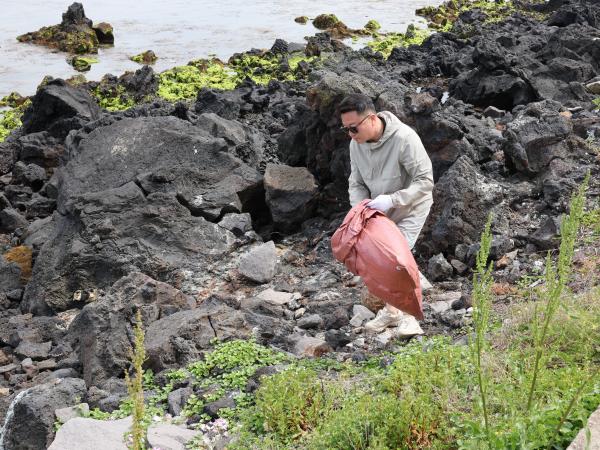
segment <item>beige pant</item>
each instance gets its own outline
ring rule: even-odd
[[[407,240],[410,249],[412,250],[429,214],[430,206],[426,207],[416,215],[403,218],[396,222],[396,224]]]

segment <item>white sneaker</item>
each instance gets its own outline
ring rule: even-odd
[[[390,330],[394,337],[411,337],[416,335],[420,335],[424,334],[424,333],[417,320],[413,315],[405,314],[402,319],[401,324],[395,328]]]
[[[389,327],[398,326],[402,322],[404,315],[401,311],[394,313],[391,312],[385,307],[379,310],[375,318],[365,324],[365,330],[371,332],[380,332]]]
[[[422,293],[423,293],[433,288],[432,284],[427,279],[419,270],[420,281],[421,289]]]

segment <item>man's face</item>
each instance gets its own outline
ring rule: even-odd
[[[362,144],[371,139],[375,133],[375,123],[377,116],[372,113],[357,113],[355,110],[341,114],[342,125],[347,131],[350,137],[358,143]]]

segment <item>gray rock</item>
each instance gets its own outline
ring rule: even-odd
[[[12,208],[12,206],[9,201],[3,193],[0,193],[0,210],[2,210],[6,208]]]
[[[186,403],[189,398],[193,393],[193,389],[190,387],[185,387],[174,390],[169,393],[167,400],[169,413],[174,417],[179,415],[183,409]]]
[[[185,121],[172,117],[147,117],[121,120],[105,126],[98,126],[91,132],[81,130],[67,140],[65,152],[67,163],[55,171],[52,182],[56,189],[58,213],[55,218],[55,232],[40,250],[32,279],[24,295],[23,309],[41,314],[49,314],[72,306],[68,300],[76,290],[108,289],[119,277],[136,270],[157,279],[177,278],[182,271],[195,270],[231,251],[238,244],[234,234],[215,223],[224,213],[248,210],[262,195],[262,177],[257,170],[245,164],[228,151],[233,144]]]
[[[428,305],[434,313],[439,314],[451,309],[451,305],[449,302],[445,301],[435,301],[437,302],[428,303]]]
[[[89,412],[89,405],[86,403],[82,403],[77,405],[69,407],[56,409],[55,414],[56,418],[63,424],[72,419],[78,417],[85,417]]]
[[[47,358],[49,354],[50,350],[52,346],[52,342],[39,343],[26,341],[25,340],[20,342],[18,346],[15,350],[16,354],[22,357],[31,358],[37,360],[42,360]]]
[[[325,339],[327,343],[334,349],[340,349],[344,347],[352,341],[352,336],[348,333],[341,330],[329,330],[325,332]]]
[[[299,356],[317,357],[332,351],[332,349],[326,341],[310,336],[296,336],[289,336],[293,344],[294,353]]]
[[[521,111],[513,121],[509,123],[505,135],[507,139],[503,149],[510,163],[518,170],[527,173],[538,173],[547,168],[552,160],[556,158],[567,158],[570,151],[565,139],[572,131],[572,124],[570,120],[563,116],[556,110],[551,110],[552,106],[547,102],[538,102],[529,105]],[[540,120],[540,115],[543,115],[543,120]]]
[[[483,110],[483,115],[486,117],[499,118],[503,117],[506,113],[506,111],[497,108],[493,106],[489,106]]]
[[[210,402],[205,404],[203,408],[203,412],[209,416],[214,419],[219,417],[219,410],[226,408],[232,409],[236,407],[235,401],[232,394],[230,394],[216,401]]]
[[[299,328],[306,329],[319,329],[323,327],[324,321],[320,315],[316,314],[309,314],[311,315],[304,316],[298,320],[297,325]]]
[[[8,262],[5,258],[0,256],[0,292],[6,292],[14,290],[22,287],[21,276],[21,271],[20,266],[13,262]]]
[[[585,85],[587,91],[591,93],[596,95],[600,95],[600,81],[595,81]]]
[[[179,367],[200,358],[201,351],[209,348],[213,339],[247,338],[251,330],[245,321],[242,313],[219,302],[210,300],[203,303],[197,308],[190,311],[182,311],[161,319],[150,324],[146,330],[146,339],[145,343],[148,359],[147,365],[157,373],[168,368]]]
[[[48,448],[54,437],[55,410],[73,405],[79,402],[87,394],[84,380],[72,378],[66,378],[35,386],[20,393],[14,400],[12,405],[13,414],[7,418],[1,442],[6,449],[35,449]],[[80,444],[82,441],[74,441]]]
[[[36,164],[26,164],[18,160],[13,169],[13,182],[16,184],[23,184],[32,187],[36,191],[40,189],[46,180],[47,178],[45,169]]]
[[[185,450],[185,444],[195,437],[199,432],[188,429],[184,427],[163,423],[150,425],[147,431],[147,438],[149,445],[153,448],[164,450]]]
[[[500,219],[508,216],[503,212],[505,207],[502,202],[504,195],[502,187],[495,181],[487,178],[481,174],[473,162],[466,156],[461,156],[436,183],[433,195],[436,200],[432,207],[428,220],[425,225],[422,232],[425,237],[430,233],[431,239],[421,240],[418,245],[422,245],[432,253],[446,252],[456,248],[458,244],[468,244],[479,241],[481,232],[487,220],[488,215],[491,211],[498,220],[497,227],[503,223]]]
[[[46,360],[40,361],[37,365],[38,370],[42,371],[45,370],[51,370],[56,369],[57,365],[56,360],[54,359],[48,359]]]
[[[442,253],[439,253],[429,259],[428,264],[428,276],[434,281],[439,281],[444,280],[452,276],[453,270],[452,266],[447,261]]]
[[[353,316],[351,320],[350,319],[350,324],[354,327],[358,327],[362,325],[364,321],[370,320],[375,317],[375,314],[363,305],[353,305]]]
[[[61,368],[63,369],[54,370],[50,376],[51,379],[73,378],[74,378],[79,376],[80,374],[75,369],[71,368]]]
[[[490,258],[496,260],[512,250],[514,247],[514,240],[505,236],[493,236],[490,249]]]
[[[238,269],[240,273],[249,279],[258,283],[268,283],[274,276],[276,271],[277,257],[274,241],[270,241],[253,248],[247,253],[240,258]]]
[[[28,227],[29,223],[18,211],[12,208],[4,208],[0,213],[0,229],[6,232],[13,232],[18,229],[24,229]]]
[[[318,186],[313,175],[305,167],[293,167],[282,165],[268,164],[265,172],[264,183],[266,194],[266,201],[269,208],[276,228],[285,231],[291,231],[312,215],[318,190]]]
[[[64,136],[72,126],[68,119],[74,119],[83,122],[97,119],[101,112],[97,103],[84,89],[73,87],[61,79],[54,79],[39,89],[32,100],[32,106],[26,110],[23,116],[23,128],[26,134],[54,128],[56,133]]]
[[[237,236],[241,236],[248,232],[253,230],[251,217],[249,213],[244,213],[240,214],[234,213],[226,213],[223,217],[218,225],[232,232]]]
[[[180,291],[165,283],[157,281],[139,272],[134,272],[114,283],[106,295],[93,302],[86,305],[72,322],[68,331],[69,338],[78,352],[84,378],[89,386],[97,385],[112,377],[121,377],[125,368],[129,366],[129,351],[131,347],[132,325],[134,321],[135,308],[140,308],[146,331],[147,344],[151,324],[159,319],[166,318],[174,312],[190,309],[193,305],[188,297]]]
[[[557,218],[549,216],[543,219],[538,229],[534,233],[529,236],[529,239],[539,248],[543,250],[548,250],[559,247],[560,241],[560,218]]]
[[[258,298],[272,304],[282,306],[287,304],[293,300],[296,296],[295,294],[286,292],[276,291],[271,288],[268,288],[260,293],[257,297]]]
[[[462,275],[466,273],[469,267],[465,264],[459,260],[455,259],[452,259],[450,263],[451,265],[454,269],[459,275]]]
[[[75,418],[69,421],[60,428],[48,450],[96,450],[100,449],[121,450],[127,450],[128,448],[124,441],[124,436],[130,429],[132,421],[130,416],[124,419],[107,421],[85,418]]]
[[[45,243],[49,240],[51,235],[54,231],[54,223],[51,216],[46,218],[38,219],[34,221],[29,225],[24,234],[24,244],[33,248],[37,252],[42,246]]]
[[[590,415],[584,428],[581,429],[574,440],[567,448],[567,450],[600,450],[600,406],[595,412]],[[589,431],[589,437],[587,436]]]

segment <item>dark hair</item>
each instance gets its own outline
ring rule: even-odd
[[[371,98],[365,95],[356,93],[354,94],[349,94],[343,99],[339,105],[338,110],[340,114],[355,111],[360,114],[367,112],[374,113],[376,112],[375,107]]]

